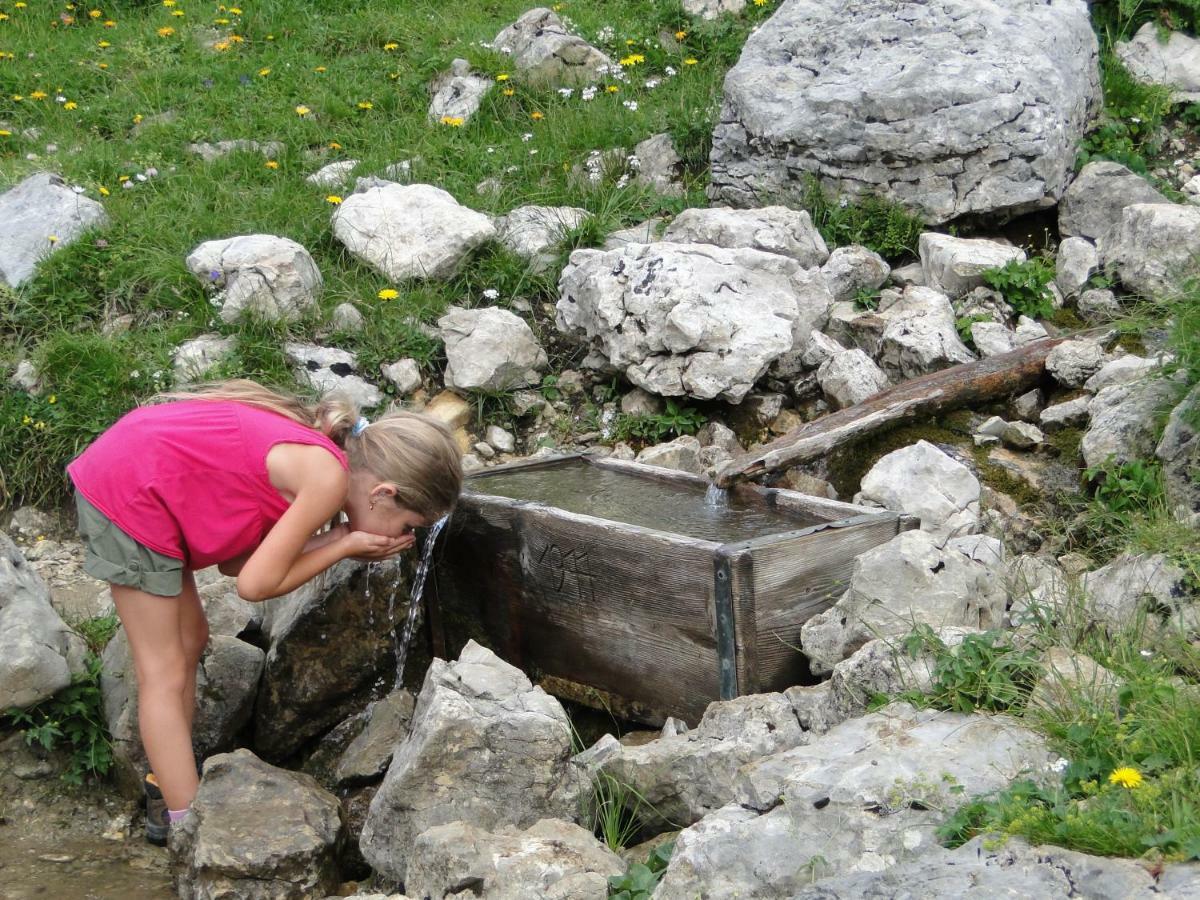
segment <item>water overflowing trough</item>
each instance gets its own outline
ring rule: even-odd
[[[398,576],[389,597],[388,608],[389,621],[393,624],[393,633],[396,661],[396,687],[402,684],[405,663],[422,607],[425,584],[432,564],[433,553],[438,537],[450,517],[444,516],[428,527],[417,568],[413,579],[409,605],[402,632],[398,634],[395,629],[395,601],[401,583]]]
[[[720,492],[701,477],[608,459],[570,456],[500,466],[471,476],[441,544],[429,606],[435,655],[453,659],[469,638],[481,642],[520,667],[553,693],[652,724],[671,714],[694,722],[711,700],[777,689],[804,681],[808,669],[798,646],[800,629],[809,617],[829,607],[845,589],[855,557],[917,523],[908,517],[787,491],[742,484]]]

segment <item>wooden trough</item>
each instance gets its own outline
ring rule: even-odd
[[[633,490],[694,494],[696,504],[704,504],[707,480],[679,472],[620,461],[570,456],[500,466],[472,476],[439,545],[429,606],[435,654],[452,659],[472,637],[522,669],[551,693],[654,725],[671,715],[695,724],[710,701],[784,688],[802,681],[808,672],[798,647],[801,627],[809,617],[829,607],[845,589],[855,557],[918,523],[913,518],[787,491],[739,483],[730,492],[730,505],[775,517],[769,532],[734,541],[713,540],[604,518],[527,499],[488,493],[498,478],[540,471],[582,481],[606,473],[632,479]]]

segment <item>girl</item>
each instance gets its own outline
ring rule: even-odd
[[[140,736],[153,773],[147,780],[147,837],[165,844],[168,825],[184,817],[199,785],[190,735],[195,708],[196,670],[208,639],[207,624],[192,572],[215,563],[223,574],[236,576],[239,595],[256,602],[288,593],[343,559],[381,560],[413,547],[414,531],[449,513],[458,496],[462,479],[458,449],[448,429],[434,418],[408,412],[391,412],[369,425],[351,401],[333,393],[312,406],[244,379],[161,397],[170,402],[134,409],[105,432],[67,468],[76,489],[80,531],[87,548],[85,571],[108,582],[128,640],[137,677]],[[341,511],[349,522],[316,533]]]

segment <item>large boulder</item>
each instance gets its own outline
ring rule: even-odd
[[[558,900],[605,900],[608,896],[608,877],[623,874],[625,866],[620,857],[601,844],[592,834],[574,823],[544,818],[523,831],[511,827],[494,833],[463,821],[432,827],[416,838],[405,882],[406,891],[414,897],[449,897],[467,884],[471,895],[497,900],[527,900],[534,897]]]
[[[1200,103],[1200,41],[1180,31],[1172,30],[1163,40],[1161,22],[1147,21],[1130,40],[1117,42],[1114,48],[1117,56],[1135,78],[1145,83],[1168,86],[1174,89],[1173,98],[1176,103]]]
[[[81,669],[82,654],[73,649],[72,634],[51,604],[48,586],[30,565],[14,542],[0,531],[0,710],[28,707],[48,698],[71,683],[72,668]]]
[[[714,134],[711,195],[741,207],[784,198],[802,204],[807,174],[850,194],[882,196],[915,209],[928,223],[941,223],[968,214],[1013,214],[1054,205],[1069,182],[1079,140],[1101,102],[1097,44],[1083,0],[1016,0],[1003,4],[941,0],[898,8],[893,0],[830,4],[814,0],[789,0],[749,37],[740,59],[726,77],[720,122]]]
[[[437,321],[445,344],[447,363],[444,379],[447,388],[462,390],[507,390],[537,385],[547,364],[547,356],[527,323],[514,313],[494,307],[473,310],[454,308]]]
[[[237,737],[251,719],[265,656],[260,648],[228,635],[212,634],[197,671],[195,719],[192,730],[193,749],[199,758],[234,748]],[[113,740],[113,754],[118,776],[123,786],[137,785],[149,767],[139,733],[137,678],[125,631],[121,628],[107,645],[102,656],[101,687],[106,725]]]
[[[818,270],[805,270],[795,259],[751,249],[727,249],[709,245],[660,242],[648,245],[631,244],[615,251],[575,250],[560,280],[556,322],[560,331],[584,338],[631,381],[653,394],[741,401],[768,366],[825,323],[832,299]]]
[[[322,789],[311,776],[279,769],[264,763],[245,749],[207,759],[203,777],[189,816],[171,830],[171,861],[177,895],[184,900],[209,900],[234,897],[261,900],[291,900],[302,897],[323,897],[334,893],[339,884],[336,856],[342,830],[337,798]]]
[[[521,15],[516,22],[500,31],[492,43],[492,50],[511,56],[514,67],[530,81],[554,84],[568,84],[593,81],[597,78],[601,69],[613,65],[612,60],[601,51],[569,32],[561,19],[547,8],[534,8]]]
[[[822,266],[821,271],[836,301],[853,301],[860,293],[874,291],[884,284],[891,273],[891,268],[883,257],[868,248],[858,245],[848,245],[834,249]]]
[[[107,224],[107,216],[101,204],[74,191],[57,174],[39,173],[28,177],[0,195],[0,285],[15,289],[32,278],[39,262],[52,253],[72,243],[90,229]]]
[[[620,784],[636,791],[634,804],[642,806],[647,813],[675,826],[690,825],[734,799],[734,785],[740,768],[749,762],[800,745],[808,740],[788,699],[781,693],[750,695],[710,704],[697,727],[682,734],[665,735],[654,741],[635,747],[618,746],[599,768]]]
[[[922,529],[942,540],[948,537],[970,533],[977,528],[979,517],[980,484],[970,470],[927,441],[921,441],[885,455],[863,477],[857,501],[868,501],[899,513],[908,513],[920,517]]]
[[[887,388],[890,384],[888,377],[868,355],[857,347],[834,354],[818,367],[816,375],[826,399],[835,410],[855,405]]]
[[[1150,204],[1132,204],[1124,208],[1116,226],[1105,234],[1099,244],[1099,254],[1104,265],[1113,268],[1126,288],[1145,297],[1169,295],[1179,290],[1187,280],[1200,274],[1200,206],[1164,203]]]
[[[1082,580],[1083,606],[1089,617],[1116,632],[1129,628],[1143,621],[1152,626],[1157,618],[1178,612],[1193,600],[1186,587],[1187,573],[1163,554],[1133,554],[1125,553],[1101,568],[1085,574]]]
[[[354,561],[343,561],[319,579],[283,597],[267,601],[264,623],[269,645],[255,710],[255,750],[266,759],[284,760],[314,738],[361,709],[375,696],[377,680],[394,677],[394,632],[407,607],[407,592],[399,562],[369,568]],[[403,602],[390,609],[389,602],[398,590]]]
[[[569,231],[578,227],[592,215],[587,210],[573,207],[552,207],[529,205],[517,208],[497,221],[498,236],[501,243],[513,252],[528,261],[533,272],[548,271],[556,261],[558,248]]]
[[[469,61],[455,58],[450,72],[438,78],[432,86],[433,96],[426,117],[435,124],[445,118],[468,120],[478,111],[483,100],[495,84],[494,79],[471,73]]]
[[[1126,206],[1145,203],[1158,204],[1170,202],[1150,182],[1119,163],[1103,160],[1089,163],[1083,167],[1063,196],[1059,209],[1059,229],[1062,236],[1077,236],[1095,242],[1119,221]]]
[[[983,272],[989,269],[1001,267],[1011,261],[1024,262],[1027,255],[1020,248],[985,239],[967,239],[926,231],[919,238],[919,252],[925,285],[953,297],[959,297],[984,284]]]
[[[365,409],[377,406],[383,399],[383,395],[375,385],[367,381],[357,374],[358,362],[355,353],[338,348],[298,342],[288,342],[284,344],[284,353],[293,364],[297,381],[305,382],[319,394],[334,391],[346,394],[361,408]]]
[[[1194,388],[1172,412],[1155,452],[1158,459],[1162,462],[1166,495],[1173,514],[1182,523],[1200,528],[1200,417],[1200,386]]]
[[[1179,399],[1180,386],[1170,379],[1152,377],[1139,381],[1113,385],[1100,390],[1089,405],[1090,424],[1081,441],[1080,450],[1087,467],[1101,467],[1111,462],[1120,464],[1150,457],[1155,452],[1161,418]]]
[[[353,255],[396,282],[412,279],[444,279],[453,276],[476,248],[495,237],[496,231],[489,217],[461,205],[445,190],[426,184],[403,185],[385,184],[348,196],[337,208],[332,217],[333,235]]]
[[[1000,790],[1022,772],[1043,767],[1052,757],[1041,737],[1011,718],[914,709],[898,703],[881,711],[845,722],[809,743],[759,761],[743,769],[738,800],[682,831],[655,900],[688,900],[731,897],[788,900],[816,879],[844,873],[884,870],[925,853],[939,852],[935,831],[962,794],[968,796]]]
[[[780,206],[770,206],[759,209],[740,210],[723,207],[686,209],[675,218],[663,233],[663,240],[680,243],[702,243],[728,248],[749,248],[791,257],[804,267],[821,266],[830,255],[822,236],[813,225],[808,212]]]
[[[974,360],[974,356],[962,342],[955,327],[955,314],[948,297],[935,289],[924,287],[907,287],[899,299],[880,311],[880,317],[885,323],[880,339],[878,363],[894,383]]]
[[[323,286],[322,276],[311,256],[303,246],[287,238],[262,233],[205,242],[196,247],[186,258],[187,268],[207,287],[218,292],[221,303],[220,315],[225,322],[234,322],[248,311],[267,319],[292,321],[315,308]]]
[[[827,672],[872,639],[905,636],[918,624],[934,627],[955,626],[985,629],[1002,626],[1007,596],[998,565],[978,560],[951,541],[942,546],[926,531],[908,531],[856,558],[848,591],[829,609],[810,618],[801,629],[801,647],[815,673]]]
[[[488,831],[508,825],[525,828],[544,818],[578,819],[580,811],[581,776],[571,762],[573,729],[559,702],[532,684],[524,674],[473,642],[468,643],[456,663],[434,659],[420,693],[409,737],[396,749],[384,781],[372,800],[360,843],[363,856],[373,868],[389,877],[403,881],[414,842],[421,833],[435,826],[463,820]]]

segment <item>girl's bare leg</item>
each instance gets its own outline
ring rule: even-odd
[[[144,749],[169,809],[184,809],[190,805],[199,786],[191,740],[190,716],[182,699],[190,677],[194,685],[195,665],[191,664],[182,639],[183,597],[161,597],[126,586],[113,584],[111,589],[117,611],[126,632],[137,676],[139,727]]]
[[[209,633],[207,619],[196,589],[193,573],[186,569],[183,574],[182,592],[178,599],[180,606],[180,637],[187,663],[186,669],[187,679],[182,692],[183,707],[190,731],[194,721],[195,710],[197,669],[208,643]]]

